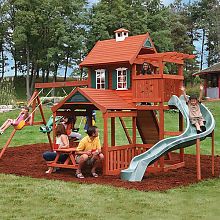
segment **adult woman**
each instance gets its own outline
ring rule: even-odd
[[[153,72],[151,68],[150,64],[149,64],[146,62],[143,63],[143,67],[141,73],[141,74],[145,75],[146,74],[153,74]]]
[[[69,140],[67,135],[66,132],[65,128],[63,124],[58,124],[56,127],[56,144],[58,145],[58,149],[63,148],[69,148]],[[43,153],[43,158],[47,161],[45,162],[49,163],[53,161],[54,161],[57,155],[56,151],[50,152],[52,151],[48,151]],[[67,159],[68,155],[66,154],[61,154],[59,159],[57,160],[61,163],[62,163]],[[50,168],[45,172],[48,173],[50,172]],[[56,170],[57,169],[53,169],[54,173]]]

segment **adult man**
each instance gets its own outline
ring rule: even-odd
[[[84,178],[82,171],[83,166],[87,163],[87,164],[92,165],[91,173],[93,177],[98,177],[98,175],[96,172],[96,168],[100,166],[101,165],[104,158],[104,156],[101,152],[101,146],[99,136],[98,128],[96,126],[92,126],[88,128],[87,133],[88,135],[81,140],[76,150],[76,155],[77,153],[76,160],[76,161],[79,165],[79,167],[76,172],[76,177],[81,179]]]

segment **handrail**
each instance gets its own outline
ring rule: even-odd
[[[88,80],[79,80],[77,81],[72,81],[62,82],[58,82],[42,83],[35,83],[35,87],[36,89],[43,88],[56,88],[69,87],[84,86],[88,86],[89,83]]]
[[[184,78],[185,77],[181,75],[165,74],[161,74],[163,75],[159,74],[145,75],[140,75],[142,74],[135,76],[132,78],[135,80],[139,80],[154,79],[172,79],[183,80]]]

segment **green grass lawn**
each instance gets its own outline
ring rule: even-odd
[[[52,219],[56,220],[65,219],[89,219],[93,220],[102,219],[168,219],[181,219],[185,220],[192,219],[209,219],[215,220],[219,219],[220,213],[219,205],[220,193],[220,180],[215,180],[205,181],[198,184],[187,187],[171,190],[164,192],[144,192],[133,190],[129,190],[107,186],[91,184],[79,184],[71,182],[55,181],[50,180],[34,179],[26,177],[17,177],[13,175],[1,175],[0,189],[1,201],[0,205],[1,219],[5,220],[10,219]]]
[[[1,219],[5,220],[10,219],[87,219],[184,219],[219,219],[220,213],[219,205],[220,197],[220,179],[210,180],[204,181],[188,187],[179,188],[162,192],[143,192],[93,184],[83,184],[68,182],[20,177],[9,175],[0,174],[0,207]],[[39,132],[39,126],[31,126],[25,128],[17,133],[10,146],[17,146],[26,144],[47,142],[47,137]],[[220,116],[220,102],[205,103],[212,112],[216,121],[215,139],[216,153],[220,154],[219,144],[220,138],[219,134]],[[176,130],[178,113],[168,112],[165,114],[166,130]],[[0,124],[8,117],[15,118],[18,113],[18,110],[7,113],[0,114]],[[210,146],[211,140],[208,139],[202,142],[202,153],[206,154],[210,154]],[[119,122],[117,122],[117,143],[120,144],[124,143],[124,136],[120,128]],[[0,146],[3,146],[9,136],[11,129],[9,129],[4,135],[0,136]],[[100,113],[97,113],[97,126],[100,127],[100,135],[102,138],[102,122]],[[194,152],[195,147],[190,147],[186,150],[189,154]],[[47,118],[51,115],[50,109],[45,109],[45,114]],[[83,126],[81,126],[81,132],[83,132]],[[80,118],[77,123],[80,124]]]

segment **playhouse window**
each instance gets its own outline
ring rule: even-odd
[[[125,68],[120,68],[116,69],[117,71],[117,89],[120,90],[127,89],[127,69]]]
[[[105,69],[99,69],[97,70],[96,71],[96,89],[105,89]]]

